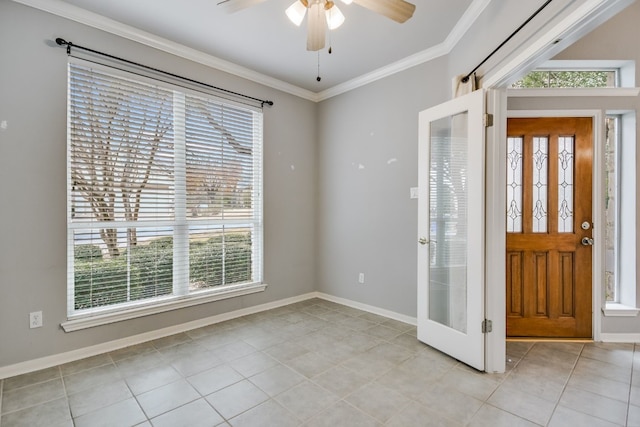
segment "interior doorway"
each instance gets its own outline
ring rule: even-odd
[[[506,337],[587,338],[592,338],[592,267],[593,221],[592,217],[593,125],[593,117],[563,117],[559,118],[509,118],[507,123],[507,196],[506,277]]]

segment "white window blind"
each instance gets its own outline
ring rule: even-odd
[[[68,171],[68,316],[72,317],[160,302],[262,281],[262,112],[213,97],[120,71],[78,61],[69,63]]]

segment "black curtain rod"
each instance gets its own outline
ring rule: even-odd
[[[263,108],[265,104],[270,106],[274,105],[273,101],[260,99],[229,90],[218,87],[192,79],[169,72],[145,65],[119,57],[109,54],[78,45],[60,38],[56,38],[55,41],[58,45],[67,47],[67,55],[71,55],[71,47],[76,48],[106,57],[132,65],[146,69],[188,82],[193,83],[236,96],[255,101],[260,103]]]
[[[537,9],[526,21],[522,24],[509,36],[496,48],[483,60],[470,72],[464,77],[462,78],[462,82],[465,83],[469,80],[470,76],[472,75],[488,60],[500,49],[512,38],[526,25],[540,13],[552,0],[547,0],[544,4]]]

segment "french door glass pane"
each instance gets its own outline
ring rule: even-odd
[[[468,129],[468,113],[463,113],[431,122],[430,147],[429,207],[430,241],[429,306],[429,319],[466,333],[467,316],[467,281],[467,214],[468,196],[467,191]]]

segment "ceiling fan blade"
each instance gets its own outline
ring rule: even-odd
[[[416,6],[413,4],[403,0],[353,0],[353,2],[372,11],[383,15],[399,23],[403,23],[413,16]]]
[[[222,7],[227,13],[232,13],[251,7],[266,0],[222,0],[217,3],[217,5]]]
[[[307,13],[307,51],[317,51],[321,49],[325,46],[325,37],[327,24],[326,21],[326,16],[323,5],[316,2],[311,5]]]

